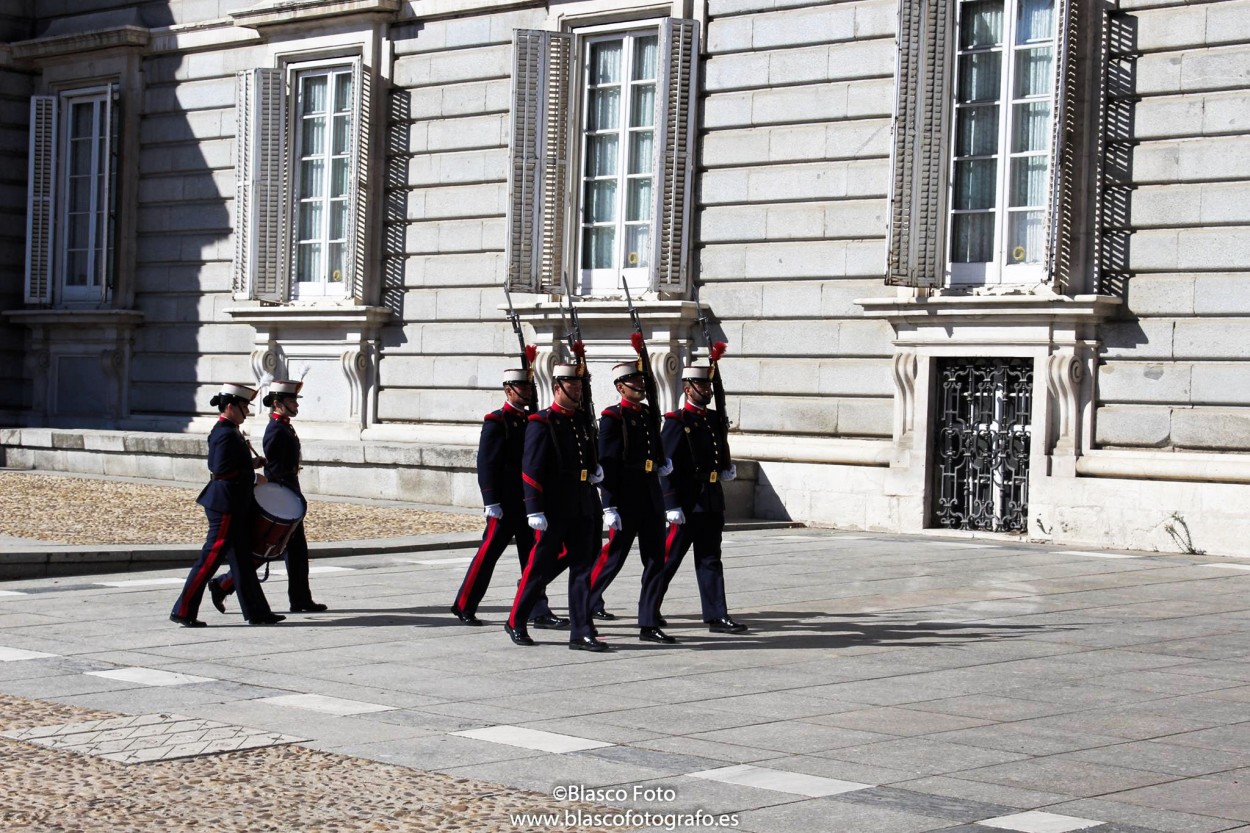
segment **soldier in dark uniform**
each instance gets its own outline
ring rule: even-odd
[[[209,523],[206,541],[198,558],[192,568],[170,616],[171,620],[185,627],[203,627],[207,624],[196,618],[205,587],[223,559],[229,563],[231,571],[238,577],[241,610],[248,623],[256,625],[276,624],[286,617],[272,613],[259,582],[251,554],[251,530],[253,490],[256,477],[253,470],[265,464],[264,458],[254,456],[239,428],[249,414],[249,404],[256,396],[257,390],[241,384],[225,384],[209,403],[220,411],[220,418],[208,437],[208,462],[210,480],[196,500],[204,508]]]
[[[736,478],[736,466],[722,454],[720,438],[707,408],[712,396],[712,366],[691,365],[683,371],[683,389],[687,402],[681,411],[666,414],[663,435],[664,449],[674,465],[669,478],[672,489],[668,504],[670,522],[665,547],[665,567],[658,575],[644,576],[643,599],[641,603],[640,626],[659,625],[661,605],[668,587],[687,551],[693,546],[696,576],[701,599],[702,617],[713,633],[741,633],[748,628],[729,617],[726,602],[721,551],[725,504],[721,483]]]
[[[510,543],[515,540],[522,573],[533,549],[534,533],[527,523],[522,487],[521,472],[528,407],[536,395],[529,371],[522,369],[511,369],[504,372],[503,388],[506,399],[503,407],[485,415],[477,456],[477,475],[487,521],[481,543],[467,571],[451,611],[462,623],[477,626],[483,623],[474,615],[488,587],[496,564]],[[569,620],[553,615],[544,592],[538,597],[529,622],[537,628],[547,629],[567,626]]]
[[[292,490],[303,502],[306,513],[307,505],[298,478],[301,456],[299,439],[291,423],[291,418],[298,415],[302,381],[276,381],[271,383],[263,400],[265,406],[271,408],[270,419],[264,435],[265,475],[268,481]],[[288,542],[285,557],[288,580],[288,599],[292,613],[326,611],[328,607],[312,599],[309,583],[309,553],[303,521],[295,527]],[[224,600],[236,589],[233,573],[229,572],[209,582],[211,603],[221,612],[225,613]]]
[[[661,438],[653,431],[647,411],[652,405],[643,402],[646,392],[643,372],[637,360],[616,365],[613,369],[614,383],[621,396],[621,402],[603,409],[599,428],[599,456],[605,477],[599,485],[604,510],[603,518],[609,537],[599,553],[591,572],[591,609],[593,618],[609,620],[616,618],[604,609],[603,593],[623,567],[628,553],[637,537],[644,570],[653,573],[663,568],[665,535],[665,503],[663,493],[667,487],[666,475],[672,471],[662,447]],[[641,627],[640,640],[670,644],[677,641],[662,632],[657,623]]]
[[[608,645],[596,638],[589,611],[589,575],[601,536],[601,505],[594,485],[603,478],[600,468],[591,468],[595,450],[591,436],[592,423],[579,412],[583,394],[581,368],[577,365],[556,365],[553,372],[553,404],[529,418],[525,436],[522,475],[527,523],[536,532],[535,543],[520,583],[505,630],[516,645],[533,645],[524,625],[543,589],[567,567],[569,571],[568,588],[571,650],[608,651]]]

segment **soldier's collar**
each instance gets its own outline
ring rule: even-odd
[[[282,422],[283,423],[289,425],[291,421],[289,417],[280,413],[276,412],[271,412],[271,419]]]
[[[627,409],[636,412],[641,412],[642,408],[642,403],[640,402],[635,403],[623,398],[621,399],[620,405],[623,409]]]
[[[575,409],[567,409],[554,402],[551,403],[550,410],[556,413],[566,416],[571,416],[576,412]]]
[[[685,410],[691,411],[699,415],[705,415],[708,409],[697,406],[690,402],[684,404]]]
[[[516,407],[510,402],[505,402],[503,406],[503,410],[507,412],[520,413],[525,413],[522,409]]]

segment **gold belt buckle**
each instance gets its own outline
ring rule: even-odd
[[[712,471],[709,476],[709,483],[716,483],[718,476],[718,471]]]
[[[653,469],[653,461],[648,458],[645,462],[644,471],[650,473]]]
[[[580,472],[580,480],[584,482],[588,479],[588,470],[583,468]]]

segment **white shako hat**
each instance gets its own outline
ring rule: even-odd
[[[552,376],[553,379],[577,379],[582,377],[582,369],[580,365],[576,364],[557,364],[553,367]]]
[[[258,390],[249,386],[239,383],[224,383],[218,393],[219,396],[228,396],[235,397],[250,402],[254,400],[258,393]]]
[[[275,400],[285,397],[290,397],[301,398],[298,393],[302,388],[304,383],[300,381],[280,380],[282,381],[274,381],[269,384],[267,392],[263,400],[264,407],[272,407]]]
[[[683,369],[682,380],[709,380],[712,376],[712,368],[710,364],[707,360],[696,360]]]
[[[641,360],[637,360],[619,363],[613,366],[612,371],[612,377],[614,382],[619,382],[629,377],[642,374]]]
[[[527,383],[531,381],[529,371],[519,368],[503,370],[502,379],[502,384]]]

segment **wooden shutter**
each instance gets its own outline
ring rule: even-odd
[[[656,120],[656,145],[660,156],[654,189],[655,199],[652,215],[654,224],[652,263],[650,279],[650,289],[682,294],[688,287],[691,238],[690,234],[696,124],[699,24],[696,20],[666,19],[660,29],[660,60],[657,96],[659,110]]]
[[[236,297],[257,299],[273,303],[284,303],[289,297],[289,258],[286,247],[283,208],[289,188],[289,174],[285,163],[286,133],[285,90],[281,71],[272,67],[241,71],[237,76],[236,193],[236,250],[233,286]]]
[[[895,118],[893,128],[893,172],[891,190],[886,283],[893,285],[924,287],[941,285],[945,271],[947,148],[951,101],[953,19],[955,3],[951,0],[899,0],[899,26]]]
[[[355,98],[353,112],[353,137],[355,144],[352,149],[355,154],[353,178],[354,192],[350,207],[348,261],[350,284],[346,287],[352,298],[362,302],[364,297],[364,281],[369,252],[367,232],[371,111],[370,107],[371,93],[370,76],[360,60],[353,64],[352,87]]]
[[[512,83],[512,127],[510,144],[509,195],[506,248],[507,286],[513,291],[561,294],[564,263],[569,121],[569,81],[573,51],[573,35],[537,30],[516,30],[514,34],[514,69]]]
[[[56,96],[38,95],[31,98],[28,176],[27,237],[24,303],[48,305],[52,303],[52,270],[53,264],[55,193],[57,161],[57,136],[59,103]]]
[[[1051,191],[1048,209],[1048,242],[1046,254],[1046,276],[1060,293],[1080,283],[1075,272],[1077,261],[1075,253],[1078,224],[1080,220],[1077,194],[1080,157],[1080,74],[1078,70],[1082,17],[1079,0],[1059,0],[1057,10],[1059,27],[1056,48],[1056,78],[1054,86],[1055,103],[1053,114],[1050,169],[1051,175]]]

